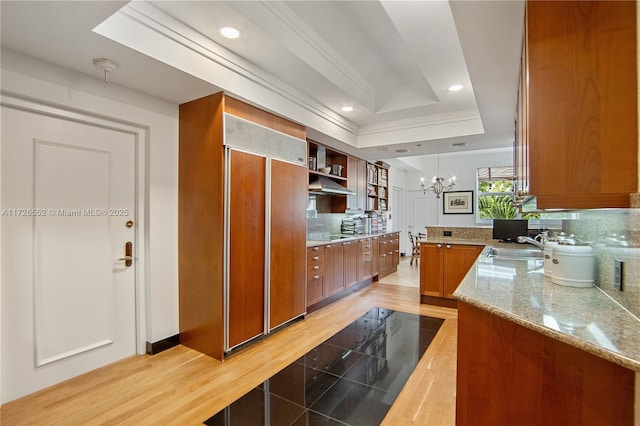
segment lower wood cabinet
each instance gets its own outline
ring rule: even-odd
[[[344,268],[345,286],[348,287],[352,286],[358,283],[358,274],[359,252],[359,247],[357,241],[347,241],[342,243],[344,247]]]
[[[399,233],[395,232],[342,241],[339,240],[331,243],[307,248],[307,307],[354,287],[369,280],[377,279],[396,271],[399,260]]]
[[[379,270],[378,277],[382,278],[387,275],[396,271],[399,263],[399,233],[392,233],[380,236],[379,245],[379,257],[378,255],[379,262],[378,267]]]
[[[359,251],[358,274],[358,281],[363,281],[372,277],[372,270],[371,266],[372,256],[372,238],[366,238],[358,240]]]
[[[324,299],[325,295],[325,246],[315,246],[307,248],[307,307]]]
[[[458,322],[456,408],[456,424],[460,426],[531,425],[634,425],[634,399],[635,375],[632,371],[574,347],[468,304],[461,301],[458,305]]]
[[[420,248],[421,252],[420,259],[420,289],[421,295],[453,299],[453,294],[462,280],[476,260],[484,246],[474,245],[469,245],[434,243],[422,243]]]
[[[328,297],[340,292],[345,289],[344,266],[344,246],[340,243],[336,243],[334,244],[328,244],[324,246],[325,250],[325,297]]]
[[[380,236],[373,236],[371,239],[371,246],[372,251],[371,258],[371,273],[374,277],[379,275],[379,265],[380,261],[379,256],[379,244]]]

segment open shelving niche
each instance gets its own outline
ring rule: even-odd
[[[346,188],[348,185],[348,158],[347,154],[341,152],[330,148],[307,138],[308,146],[308,157],[316,160],[316,171],[309,167],[309,184],[320,175],[328,178]],[[330,196],[324,195],[317,195],[310,193],[310,196],[315,196],[317,205],[317,211],[336,213],[343,213],[347,208],[347,199],[346,195],[334,195]],[[342,171],[341,175],[320,172],[319,169],[326,166],[336,165],[334,164],[342,165]]]
[[[367,163],[367,210],[388,211],[388,170],[389,166],[381,162],[375,163]]]
[[[348,155],[344,153],[308,139],[308,158],[315,159],[316,171],[309,166],[309,184],[319,176],[324,176],[348,189],[348,180],[350,173],[348,166]],[[367,162],[366,185],[366,210],[388,211],[388,198],[389,194],[388,179],[389,165],[381,161],[375,163]],[[324,195],[315,195],[317,210],[322,212],[343,213],[348,207],[347,196],[343,195],[328,196]],[[319,168],[339,163],[342,167],[341,175],[320,172]]]

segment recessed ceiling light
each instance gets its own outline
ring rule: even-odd
[[[397,153],[406,153],[410,150],[406,149],[398,149],[394,151]]]
[[[462,90],[463,89],[463,85],[459,84],[456,84],[449,86],[448,90],[453,92]]]
[[[222,34],[225,38],[234,39],[240,37],[241,33],[237,28],[226,26],[227,27],[222,27],[220,30],[221,36]]]
[[[457,147],[463,147],[467,145],[468,144],[463,142],[459,142],[457,143],[453,143],[452,146]]]
[[[345,106],[340,109],[344,112],[352,112],[354,109],[354,107],[350,106]]]

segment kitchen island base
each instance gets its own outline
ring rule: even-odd
[[[628,369],[495,315],[459,300],[458,305],[458,354],[456,408],[456,425],[557,425],[583,424],[606,425],[634,425],[634,372]]]

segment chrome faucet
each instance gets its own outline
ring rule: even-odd
[[[543,231],[543,232],[539,234],[533,239],[527,236],[517,236],[517,243],[529,243],[543,250],[546,243],[548,239],[548,235],[547,231]]]

